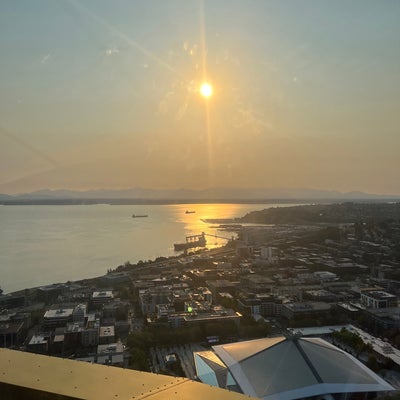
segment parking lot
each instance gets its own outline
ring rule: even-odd
[[[186,344],[188,345],[176,346],[150,348],[150,370],[155,373],[158,373],[166,368],[165,361],[165,356],[169,354],[176,354],[179,358],[181,365],[186,377],[190,379],[195,379],[196,375],[194,363],[193,352],[206,350],[200,345],[198,344]]]

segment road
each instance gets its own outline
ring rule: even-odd
[[[157,373],[161,371],[166,368],[165,360],[165,356],[169,354],[176,354],[180,361],[181,365],[186,377],[193,380],[196,379],[196,372],[194,363],[193,352],[200,351],[204,351],[204,348],[198,344],[188,344],[180,346],[160,347],[150,348],[150,360],[151,365],[150,367],[151,371]]]

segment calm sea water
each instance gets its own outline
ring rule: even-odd
[[[151,260],[157,257],[174,255],[173,243],[185,241],[185,235],[206,233],[228,237],[232,235],[227,232],[221,232],[200,220],[206,218],[230,218],[244,216],[247,212],[277,206],[288,206],[291,204],[202,204],[190,205],[180,204],[178,205],[98,205],[46,206],[0,206],[0,287],[7,293],[31,287],[95,277],[105,274],[108,268],[113,268],[127,261],[135,263],[141,260]],[[206,245],[210,248],[220,246],[226,241],[208,237]],[[148,218],[132,218],[132,214],[147,214]],[[185,214],[185,210],[195,210],[194,214]]]

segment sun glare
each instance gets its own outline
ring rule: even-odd
[[[213,93],[213,88],[210,83],[204,82],[200,87],[200,92],[202,96],[207,98],[211,96]]]

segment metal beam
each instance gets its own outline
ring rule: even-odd
[[[243,400],[249,396],[213,387],[184,378],[178,378],[133,370],[95,364],[5,349],[0,349],[0,399],[18,400],[23,399],[59,399],[128,400],[187,400],[192,399],[204,400]]]

